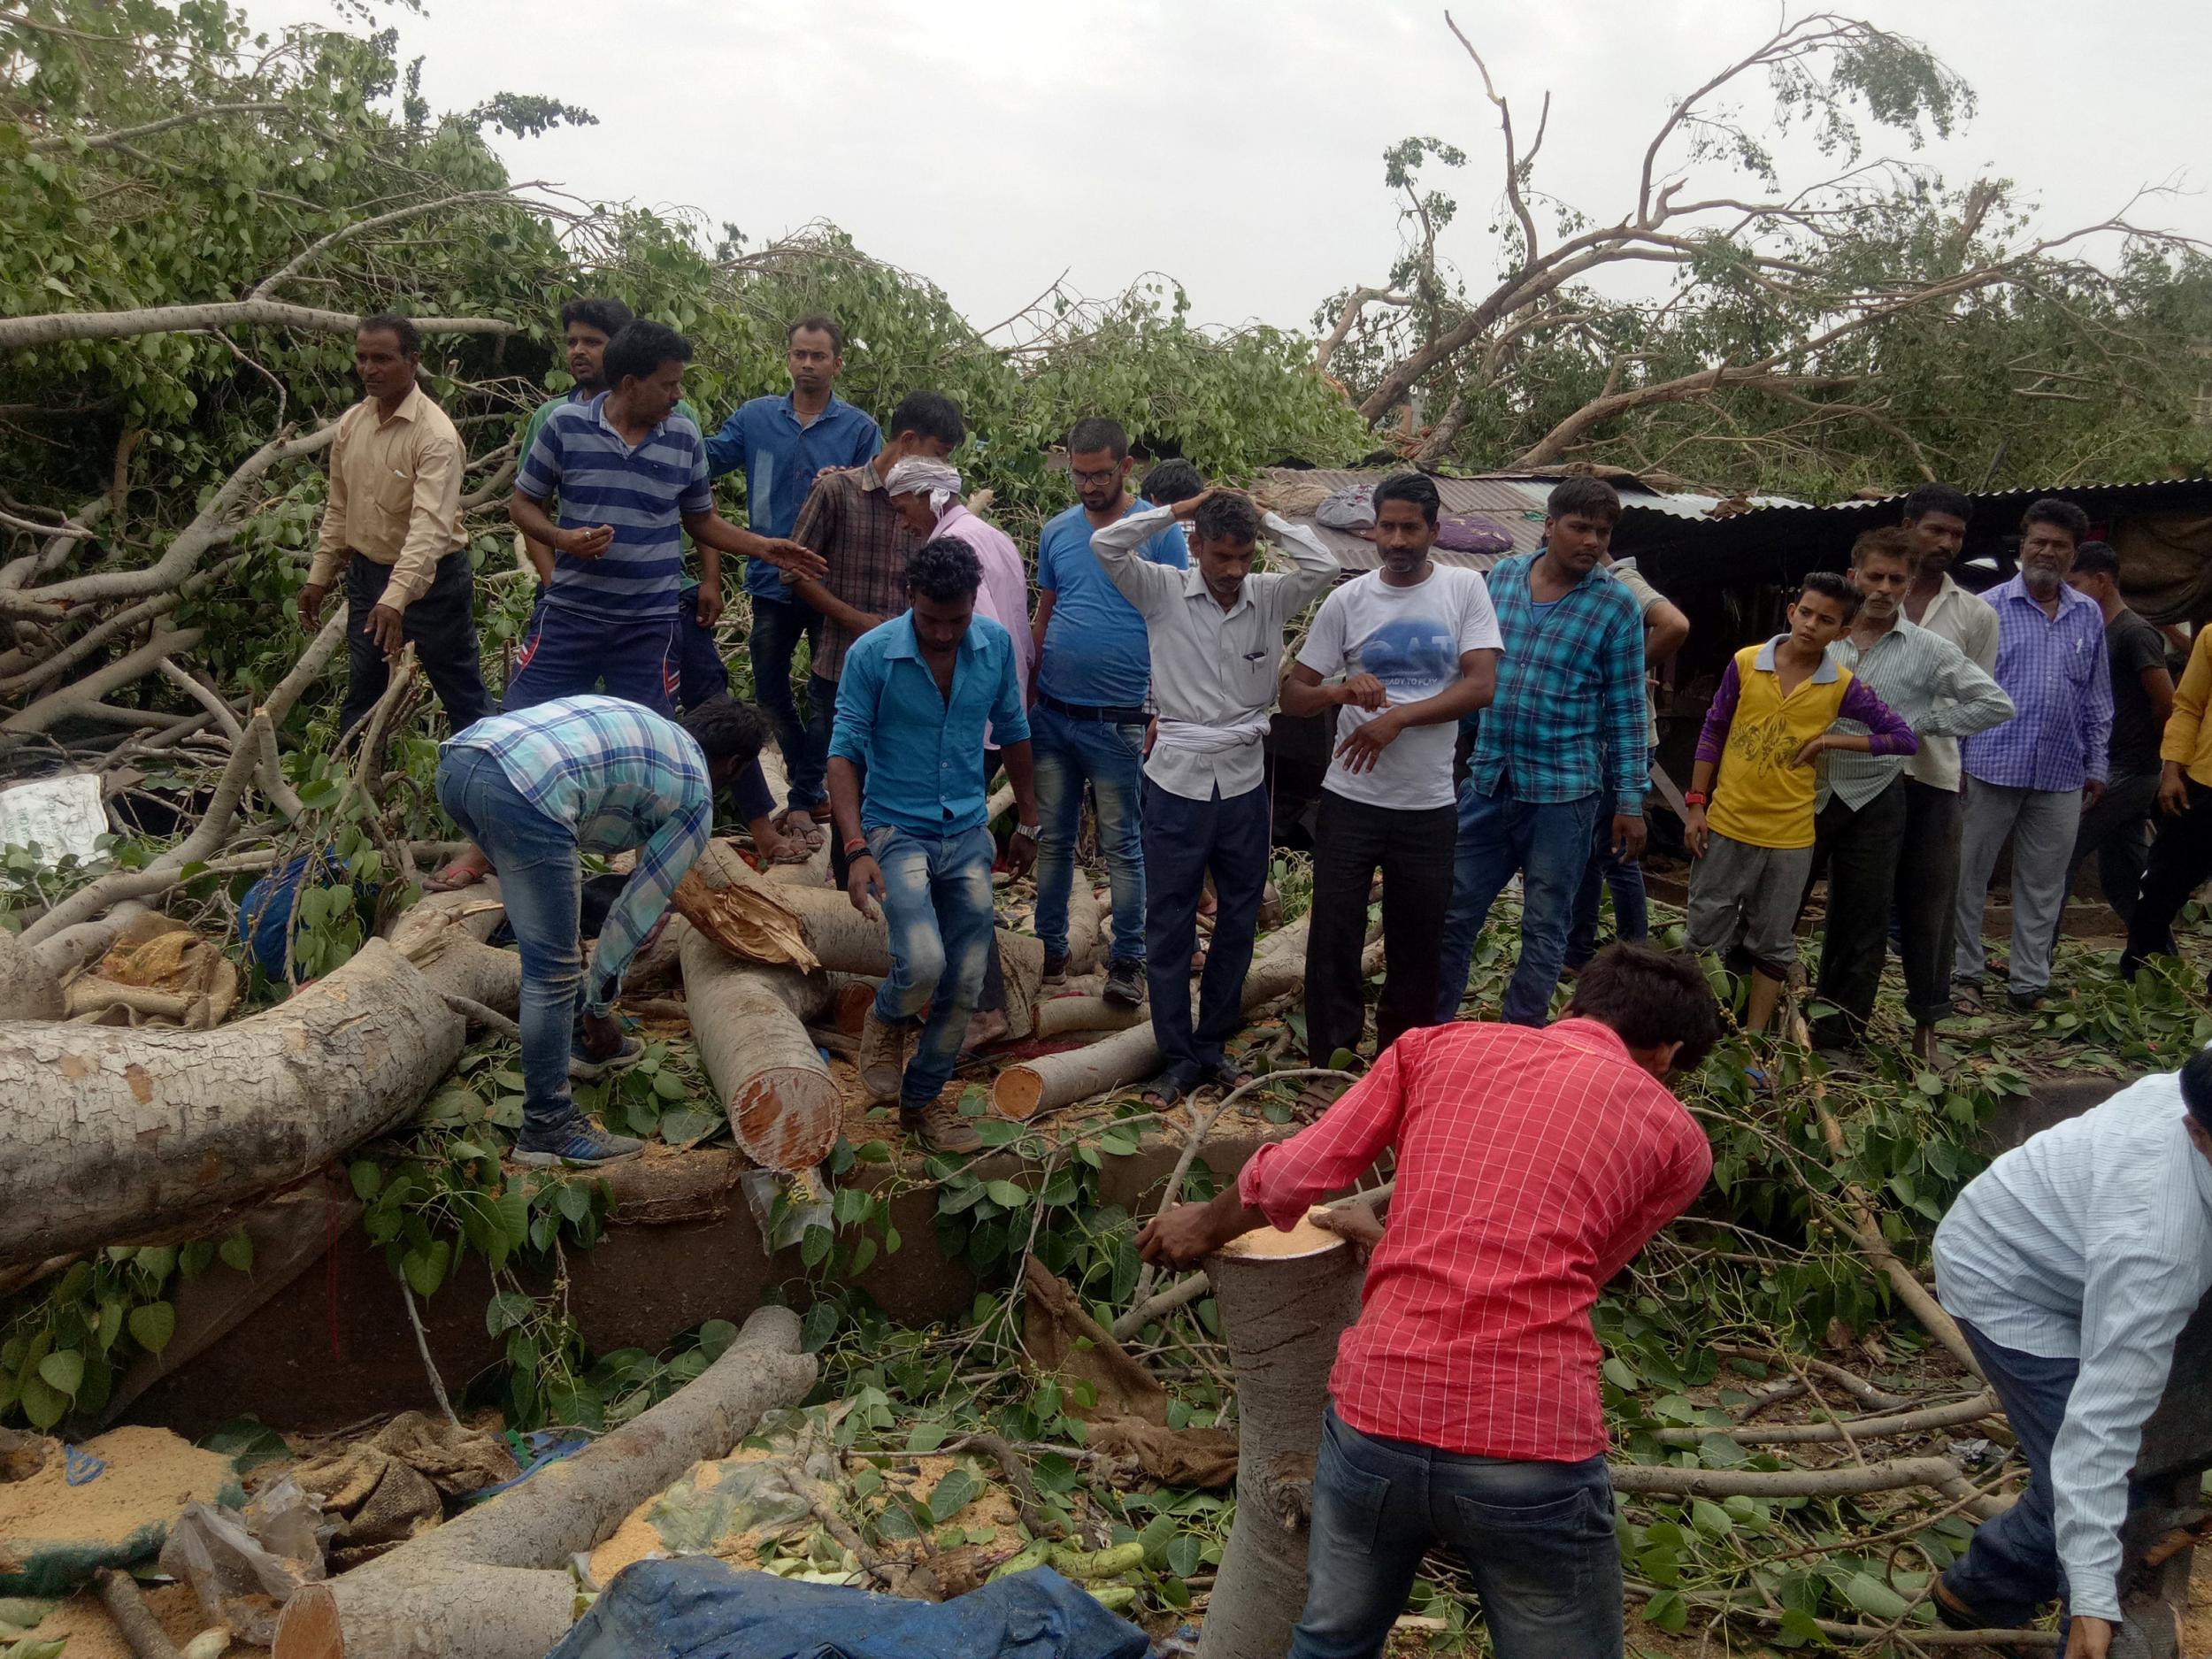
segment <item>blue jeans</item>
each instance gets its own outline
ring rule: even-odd
[[[1647,940],[1649,931],[1647,887],[1640,859],[1618,859],[1614,856],[1609,814],[1597,818],[1594,833],[1592,855],[1577,894],[1569,934],[1565,964],[1578,969],[1595,954],[1602,887],[1609,887],[1614,902],[1616,939],[1640,944]]]
[[[1110,961],[1142,963],[1145,956],[1147,903],[1141,805],[1144,725],[1071,720],[1040,701],[1029,715],[1041,833],[1035,872],[1037,897],[1033,928],[1049,957],[1068,952],[1068,903],[1075,872],[1075,855],[1084,783],[1088,780],[1095,795],[1099,838],[1113,892]]]
[[[1455,1020],[1466,991],[1477,939],[1495,899],[1517,871],[1523,878],[1523,913],[1518,961],[1502,1002],[1502,1020],[1539,1028],[1545,1025],[1565,957],[1573,902],[1587,866],[1602,797],[1595,793],[1570,802],[1537,803],[1519,801],[1509,794],[1483,795],[1470,779],[1461,788],[1453,897],[1445,932],[1436,1023]]]
[[[800,714],[792,687],[792,670],[796,647],[803,637],[818,652],[823,618],[808,605],[751,594],[752,624],[749,643],[757,704],[770,717],[781,752],[789,785],[788,807],[805,810],[826,799],[826,725],[819,731]],[[829,686],[833,704],[834,682],[824,682]],[[817,689],[810,684],[810,701]]]
[[[1479,1594],[1496,1659],[1620,1659],[1624,1646],[1623,1583],[1611,1492],[1602,1455],[1575,1463],[1510,1461],[1451,1453],[1417,1443],[1366,1435],[1340,1421],[1331,1406],[1326,1413],[1314,1487],[1309,1551],[1310,1598],[1292,1639],[1290,1659],[1372,1659],[1380,1655],[1427,1549],[1442,1541],[1456,1552]]]
[[[678,618],[673,612],[655,618],[623,621],[599,618],[549,603],[539,604],[508,684],[503,709],[510,713],[563,697],[603,691],[605,695],[634,702],[664,716],[673,717],[681,671]]]
[[[883,872],[886,895],[883,902],[893,965],[875,997],[874,1012],[885,1022],[904,1021],[928,1011],[917,1048],[902,1075],[901,1109],[919,1110],[933,1102],[953,1073],[968,1020],[978,1002],[996,923],[990,875],[995,848],[987,826],[938,839],[886,826],[868,830],[869,850]]]
[[[578,846],[572,830],[535,807],[517,789],[496,758],[477,749],[450,747],[442,753],[436,778],[437,798],[447,813],[489,857],[499,876],[502,900],[521,956],[520,1025],[526,1105],[524,1139],[541,1140],[575,1116],[568,1075],[573,1026],[583,990],[584,965],[580,933],[580,879]]]
[[[1269,865],[1271,812],[1268,791],[1263,784],[1227,800],[1193,801],[1146,780],[1143,787],[1144,865],[1148,889],[1147,963],[1152,1026],[1166,1068],[1206,1073],[1223,1064],[1223,1043],[1242,1025],[1241,998]],[[1217,906],[1215,928],[1201,983],[1198,1018],[1194,1029],[1189,994],[1189,964],[1195,941],[1197,906],[1208,872],[1214,876]]]
[[[2055,1532],[2055,1492],[2051,1477],[2051,1453],[2079,1369],[2078,1360],[2033,1356],[1994,1344],[1962,1319],[1959,1325],[2000,1402],[2031,1471],[2031,1483],[2014,1505],[1978,1526],[1965,1555],[1942,1575],[1944,1586],[1997,1628],[2025,1626],[2048,1603],[2065,1595]]]

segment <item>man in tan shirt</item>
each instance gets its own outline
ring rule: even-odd
[[[341,418],[332,452],[328,502],[310,577],[299,594],[300,622],[311,632],[342,567],[346,579],[349,676],[340,729],[349,729],[369,712],[388,685],[388,661],[410,641],[456,732],[495,711],[482,679],[473,609],[473,572],[460,526],[460,499],[466,454],[454,425],[417,382],[421,336],[412,321],[381,312],[363,319],[357,334],[357,370],[369,396]]]

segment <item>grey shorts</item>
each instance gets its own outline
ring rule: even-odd
[[[1778,849],[1750,845],[1714,832],[1705,856],[1694,862],[1686,915],[1690,949],[1698,954],[1730,955],[1739,944],[1759,964],[1782,970],[1797,958],[1794,925],[1811,867],[1813,848]]]

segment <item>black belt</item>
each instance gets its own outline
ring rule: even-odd
[[[1040,692],[1037,700],[1064,717],[1077,721],[1132,725],[1146,725],[1151,718],[1145,709],[1110,705],[1072,705]]]

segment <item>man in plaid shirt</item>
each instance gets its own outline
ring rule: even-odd
[[[1694,1071],[1719,1037],[1719,1010],[1697,964],[1685,955],[1617,943],[1591,960],[1562,1023],[1545,1030],[1471,1023],[1407,1031],[1315,1125],[1262,1150],[1210,1204],[1177,1206],[1148,1224],[1136,1242],[1146,1258],[1187,1266],[1263,1224],[1291,1230],[1317,1198],[1356,1182],[1387,1148],[1394,1152],[1395,1187],[1386,1233],[1364,1206],[1316,1212],[1313,1219],[1371,1251],[1358,1320],[1339,1343],[1313,1490],[1309,1600],[1290,1646],[1292,1659],[1371,1659],[1380,1654],[1426,1550],[1448,1542],[1473,1578],[1498,1659],[1619,1659],[1624,1647],[1621,1575],[1591,1309],[1605,1284],[1700,1193],[1712,1166],[1707,1137],[1663,1083],[1672,1071]]]
[[[708,843],[715,788],[732,785],[758,755],[765,732],[756,710],[720,698],[687,711],[680,725],[624,699],[585,694],[476,721],[442,746],[436,782],[440,803],[495,865],[522,962],[520,1018],[526,1116],[512,1156],[526,1165],[595,1165],[637,1155],[641,1143],[598,1130],[575,1108],[569,1089],[571,1058],[602,1066],[634,1057],[641,1046],[625,1041],[612,1007],[628,963],[662,918],[672,892]],[[634,849],[637,864],[603,924],[588,968],[581,955],[580,855]]]
[[[1609,813],[1616,857],[1640,857],[1646,838],[1643,803],[1648,771],[1640,611],[1630,590],[1601,564],[1621,511],[1618,495],[1601,479],[1578,476],[1561,482],[1548,498],[1545,545],[1539,552],[1502,559],[1486,579],[1504,644],[1494,702],[1482,715],[1469,776],[1462,787],[1453,900],[1443,946],[1437,1023],[1454,1020],[1465,994],[1476,941],[1495,898],[1517,872],[1524,879],[1520,954],[1501,1013],[1509,1023],[1543,1025],[1564,959],[1572,912],[1601,815]]]

